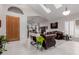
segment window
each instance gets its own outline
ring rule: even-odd
[[[75,36],[75,28],[76,30],[75,25],[75,21],[66,21],[65,24],[65,34],[68,34],[72,36]]]

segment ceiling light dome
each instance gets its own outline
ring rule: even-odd
[[[64,11],[63,14],[64,15],[69,15],[70,14],[70,10],[66,10],[68,11]]]
[[[63,15],[67,16],[68,15],[70,14],[70,9],[69,11],[66,7],[65,11],[63,11]]]

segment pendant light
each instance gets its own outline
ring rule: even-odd
[[[66,7],[64,12],[63,10],[63,15],[65,15],[66,16],[70,14],[70,9],[69,11],[67,7]]]

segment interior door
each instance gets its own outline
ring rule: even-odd
[[[19,17],[13,16],[6,16],[6,30],[7,40],[10,41],[16,41],[20,40],[20,26]]]

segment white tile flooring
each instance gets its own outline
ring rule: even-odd
[[[21,44],[20,43],[19,41],[13,42],[8,43],[7,46],[7,51],[4,52],[3,55],[79,55],[79,42],[73,41],[57,40],[56,41],[56,47],[52,47],[47,50],[43,50],[43,51],[38,50],[34,47],[30,45],[29,45],[28,49],[25,45]]]

